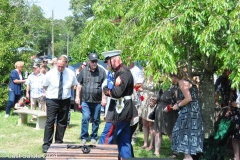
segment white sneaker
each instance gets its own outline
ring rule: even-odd
[[[9,116],[9,114],[7,114],[3,117],[6,118],[10,117]]]
[[[96,140],[95,139],[91,139],[91,144],[96,144]]]
[[[86,143],[86,139],[82,139],[81,142],[82,145],[85,145]]]

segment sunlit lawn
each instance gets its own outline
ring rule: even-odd
[[[43,142],[43,136],[44,130],[34,130],[35,122],[29,122],[28,124],[21,126],[17,126],[18,116],[12,116],[12,115],[8,118],[3,118],[6,111],[0,111],[0,120],[1,118],[0,126],[1,130],[0,135],[0,157],[24,157],[29,156],[40,157],[44,157],[41,146]],[[79,143],[80,141],[79,136],[80,132],[81,112],[71,112],[71,116],[70,129],[66,130],[64,138],[64,143]],[[134,151],[135,157],[144,158],[142,157],[157,158],[152,155],[154,151],[147,151],[139,147],[143,145],[143,133],[139,132],[137,135],[137,140],[135,145],[134,143]],[[170,156],[172,152],[171,149],[170,142],[167,136],[163,136],[163,141],[160,153],[160,158],[165,158]],[[99,131],[99,136],[103,129],[105,123],[102,120]],[[91,127],[89,127],[89,133],[91,133]],[[177,159],[183,159],[182,155]],[[31,116],[28,116],[29,120],[30,120]]]

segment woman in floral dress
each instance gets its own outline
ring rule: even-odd
[[[171,75],[173,85],[175,83],[179,84],[178,95],[178,96],[180,100],[173,106],[173,110],[179,110],[178,115],[178,117],[172,132],[172,150],[176,152],[184,153],[184,160],[191,160],[193,159],[191,155],[195,155],[199,153],[203,152],[203,145],[204,135],[202,117],[201,109],[199,103],[198,94],[198,90],[195,84],[190,81],[187,76],[186,72],[179,70],[177,74],[175,74]]]
[[[144,139],[144,143],[142,147],[140,148],[145,148],[148,150],[152,150],[153,148],[154,132],[153,127],[153,123],[154,121],[149,119],[148,117],[151,112],[153,111],[156,106],[157,105],[150,105],[150,101],[151,101],[156,104],[156,91],[155,84],[152,79],[152,77],[148,78],[150,79],[145,79],[142,85],[142,88],[139,89],[142,90],[142,97],[144,97],[142,100],[139,110],[139,115],[142,119],[143,127]],[[150,138],[151,138],[149,146],[148,147],[148,142],[149,132],[150,134]]]

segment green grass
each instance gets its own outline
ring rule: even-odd
[[[5,111],[0,111],[0,116],[1,120],[0,125],[1,130],[0,135],[0,143],[1,141],[0,150],[0,157],[22,157],[27,156],[44,157],[41,146],[42,146],[43,141],[44,129],[39,130],[35,130],[35,122],[30,122],[31,116],[28,116],[29,122],[21,126],[17,126],[18,116],[11,116],[4,119]],[[79,135],[80,133],[80,126],[82,113],[78,112],[71,112],[71,116],[70,129],[66,130],[64,138],[64,143],[76,143],[76,144],[80,143]],[[138,132],[137,136],[137,140],[135,146],[133,144],[135,157],[153,157],[152,155],[153,151],[147,151],[139,147],[143,145],[143,133]],[[160,158],[166,158],[171,154],[170,143],[169,139],[165,135],[163,138],[163,142],[160,154]],[[103,129],[105,123],[102,119],[98,135],[100,135]],[[91,133],[91,123],[88,131]],[[182,160],[182,155],[181,158]]]

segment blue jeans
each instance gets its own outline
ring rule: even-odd
[[[90,135],[91,139],[97,139],[97,135],[100,122],[100,117],[101,105],[98,103],[92,103],[82,102],[82,126],[80,138],[83,139],[87,140],[89,136],[88,131],[88,129],[90,117],[92,117],[92,134]]]
[[[6,114],[10,114],[11,108],[14,104],[15,106],[16,101],[17,103],[18,101],[21,97],[21,95],[15,95],[14,91],[9,91],[8,94],[9,98],[8,96],[8,100],[6,108]]]

